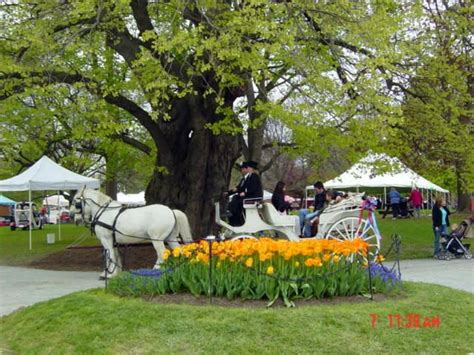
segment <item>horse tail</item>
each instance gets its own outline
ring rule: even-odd
[[[188,219],[186,215],[186,214],[179,210],[175,209],[173,211],[174,214],[176,219],[177,229],[178,234],[182,237],[185,242],[189,243],[193,241]]]

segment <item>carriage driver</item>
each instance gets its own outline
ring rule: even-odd
[[[228,192],[230,194],[234,194],[228,206],[227,215],[229,219],[229,223],[233,226],[239,226],[244,224],[244,218],[243,211],[244,213],[243,203],[244,199],[263,198],[263,190],[260,178],[258,174],[254,171],[257,169],[258,163],[251,161],[247,161],[241,164],[241,171],[242,177],[239,183],[236,187]]]

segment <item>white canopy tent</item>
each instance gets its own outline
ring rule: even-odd
[[[384,188],[384,196],[386,196],[386,188],[408,188],[417,187],[422,190],[433,191],[448,194],[449,191],[429,181],[409,168],[398,159],[389,156],[385,154],[370,154],[362,159],[345,172],[337,177],[324,183],[325,188],[332,189],[338,189],[355,188],[358,193],[360,188]],[[386,172],[379,172],[382,165],[389,170]],[[312,185],[306,187],[306,195],[309,190],[315,189]]]
[[[68,208],[69,206],[69,201],[62,195],[51,195],[43,199],[43,205],[47,205],[53,207],[63,207]]]
[[[100,188],[100,181],[97,179],[86,177],[73,172],[61,166],[45,156],[44,156],[32,166],[18,175],[8,179],[0,180],[0,191],[29,191],[29,200],[31,205],[31,191],[61,190],[78,190],[84,186],[95,189]],[[31,224],[30,225],[29,242],[30,250],[32,249]],[[32,210],[30,205],[30,220],[32,219],[31,212]],[[59,239],[60,237],[60,222],[59,224]]]

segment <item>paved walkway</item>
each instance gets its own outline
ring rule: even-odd
[[[56,271],[33,269],[18,267],[0,266],[0,316],[8,314],[19,308],[31,305],[35,303],[63,296],[73,292],[93,288],[104,287],[104,282],[98,280],[99,272],[82,272]]]
[[[104,288],[104,282],[98,280],[99,272],[80,272],[54,271],[14,267],[0,266],[0,316],[8,314],[20,308],[39,302],[59,297],[76,291],[94,288]],[[468,260],[463,259],[446,261],[430,259],[420,259],[416,260],[401,260],[402,280],[432,283],[446,286],[474,293],[474,259]]]
[[[415,260],[402,260],[400,263],[402,278],[402,280],[424,282],[447,286],[449,287],[474,293],[474,259],[455,259],[447,261],[431,259],[417,259]]]

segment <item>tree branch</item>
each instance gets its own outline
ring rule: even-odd
[[[131,146],[139,150],[148,155],[150,155],[151,151],[151,148],[147,145],[129,136],[126,132],[123,132],[119,134],[112,135],[111,138],[118,139]]]

